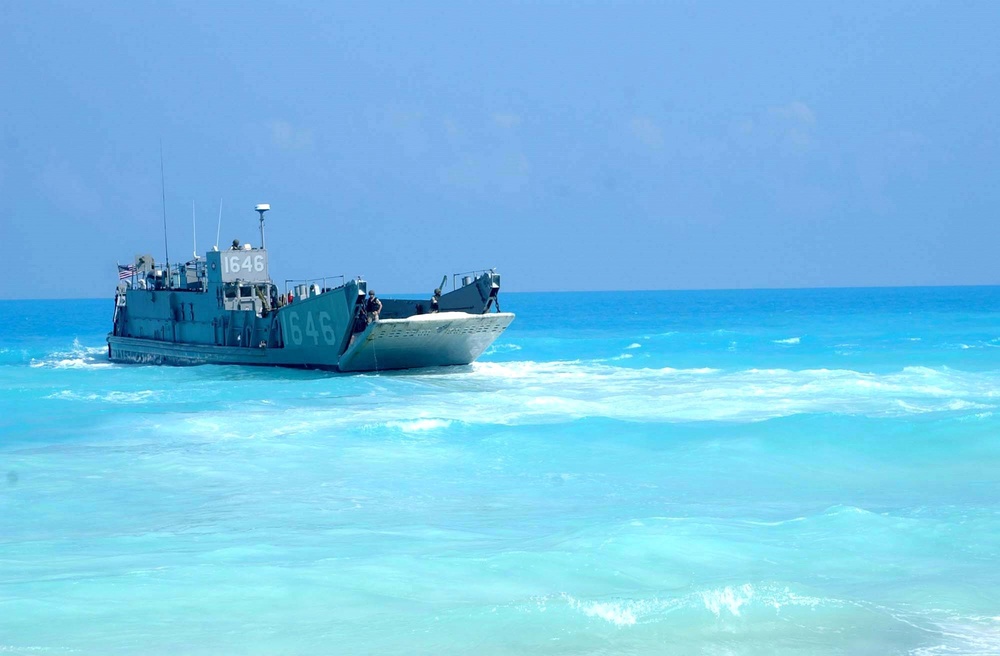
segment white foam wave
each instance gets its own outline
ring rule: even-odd
[[[822,516],[829,517],[844,516],[848,516],[852,515],[870,517],[877,517],[878,515],[868,510],[856,506],[842,505],[828,507],[822,514]]]
[[[36,368],[47,367],[62,369],[94,369],[105,368],[113,366],[111,362],[97,362],[92,359],[78,358],[66,358],[68,359],[50,360],[38,360],[32,359],[29,366]]]
[[[107,348],[102,346],[94,347],[83,347],[77,339],[74,340],[71,350],[54,352],[42,359],[32,359],[28,365],[34,368],[47,367],[62,369],[86,369],[105,368],[113,366],[106,358]]]
[[[743,585],[729,586],[703,591],[692,596],[700,597],[704,608],[717,617],[721,617],[725,612],[735,617],[741,616],[742,612],[754,604],[777,611],[792,607],[814,608],[822,605],[833,606],[842,606],[846,602],[831,598],[824,599],[797,593],[786,586],[767,584],[756,586],[748,583]],[[684,605],[691,605],[688,601]]]
[[[718,618],[724,608],[734,616],[740,616],[740,608],[751,601],[754,595],[754,589],[749,583],[735,588],[728,586],[724,588],[702,592],[701,597],[706,609],[712,612]]]
[[[522,350],[522,346],[511,343],[493,343],[485,352],[486,355],[508,352],[514,352]]]
[[[387,426],[398,429],[407,433],[428,431],[446,428],[451,425],[451,421],[432,418],[420,418],[407,421],[391,421],[386,423]]]
[[[1000,348],[1000,344],[995,343],[996,340],[990,340],[990,341],[971,344],[960,343],[956,345],[948,345],[954,348],[956,347],[963,350],[993,348]]]
[[[642,347],[642,345],[638,343],[632,343],[625,348],[628,349],[637,349]]]
[[[666,598],[598,600],[583,600],[564,593],[558,597],[571,609],[580,612],[586,617],[599,619],[623,628],[656,620],[667,614],[683,611],[699,613],[709,613],[717,619],[728,617],[740,617],[751,607],[779,613],[784,609],[797,607],[811,609],[824,605],[840,607],[848,603],[835,599],[822,599],[794,592],[786,586],[767,584],[757,586],[748,583],[692,592],[681,596]]]
[[[1000,628],[995,617],[960,617],[950,611],[934,609],[922,612],[900,611],[879,606],[874,607],[896,620],[930,635],[937,635],[938,644],[926,645],[909,651],[914,656],[932,656],[945,655],[980,656],[1000,654]]]
[[[28,652],[50,652],[55,651],[53,648],[40,646],[28,646],[0,645],[0,653],[7,653],[20,654]]]
[[[637,421],[696,421],[703,420],[754,421],[805,413],[826,413],[886,417],[937,412],[980,412],[994,409],[1000,390],[1000,372],[973,373],[913,366],[894,373],[880,374],[834,369],[795,370],[777,369],[756,369],[728,372],[711,369],[628,369],[600,363],[558,362],[476,363],[470,376],[497,390],[492,406],[510,401],[506,415],[512,421],[530,420],[532,414],[565,413],[572,416],[604,417]]]
[[[582,611],[587,616],[601,619],[618,626],[630,626],[635,624],[637,620],[636,611],[639,605],[632,601],[614,601],[610,602],[596,601],[581,601],[569,595],[563,596],[571,608]]]
[[[77,401],[98,402],[119,404],[146,403],[149,399],[153,397],[154,392],[150,390],[133,391],[129,392],[113,391],[102,393],[82,393],[69,390],[64,390],[49,395],[45,398]]]
[[[612,363],[550,362],[479,363],[444,376],[428,373],[328,379],[317,391],[317,403],[285,412],[280,404],[255,411],[255,436],[284,436],[296,433],[336,435],[340,430],[387,428],[408,433],[430,432],[458,424],[464,426],[554,424],[586,418],[655,423],[704,422],[754,422],[802,414],[833,414],[880,418],[950,413],[962,418],[985,417],[997,407],[1000,394],[1000,372],[971,372],[915,367],[881,374],[832,369],[795,370],[781,369],[718,370],[714,369],[630,368]],[[186,424],[191,432],[207,436],[217,435],[216,424],[228,417],[213,416],[209,422],[192,420]],[[324,395],[331,387],[347,383],[363,388],[349,395]],[[117,402],[143,402],[141,395],[131,399],[119,398]],[[400,386],[405,386],[405,393],[393,393]]]
[[[778,344],[795,345],[800,344],[801,338],[799,337],[793,337],[785,339],[773,340],[773,343]]]

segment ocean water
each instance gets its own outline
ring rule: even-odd
[[[1000,288],[504,294],[501,301],[518,319],[479,362],[468,367],[359,375],[217,366],[182,368],[111,365],[105,358],[111,301],[0,301],[0,654],[1000,654]]]

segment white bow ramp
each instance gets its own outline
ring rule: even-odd
[[[514,318],[513,313],[499,313],[472,315],[460,312],[443,312],[398,319],[379,320],[357,335],[341,357],[337,367],[342,371],[370,371],[468,364],[472,362],[507,328]]]

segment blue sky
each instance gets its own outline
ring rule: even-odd
[[[258,240],[253,204],[270,202],[267,237],[273,278],[335,274],[362,275],[381,293],[430,291],[444,274],[497,266],[509,291],[997,284],[1000,235],[1000,4],[993,2],[835,2],[493,3],[7,2],[0,13],[0,88],[4,89],[0,128],[0,298],[97,297],[110,295],[116,281],[114,265],[144,251],[163,257],[159,143],[163,144],[171,260],[189,258],[192,250],[192,202],[198,212],[198,250],[214,244],[220,198],[224,204],[221,242]]]

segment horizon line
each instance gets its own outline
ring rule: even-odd
[[[687,288],[633,289],[549,290],[504,291],[503,295],[526,294],[604,294],[625,293],[696,292],[745,292],[768,291],[868,290],[978,288],[1000,287],[1000,282],[990,284],[937,284],[889,285],[838,285],[807,287],[747,287]],[[0,302],[50,301],[95,300],[105,301],[112,297],[15,297],[13,298],[0,298]],[[391,298],[395,293],[410,296],[425,293],[423,292],[408,292],[398,291],[385,294],[384,297]]]

